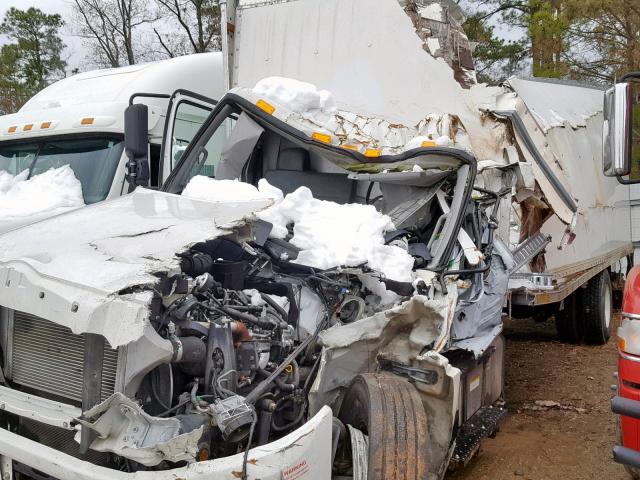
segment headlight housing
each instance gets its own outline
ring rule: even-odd
[[[623,317],[621,324],[617,332],[619,339],[619,349],[626,353],[640,356],[640,319],[635,319],[627,317]]]

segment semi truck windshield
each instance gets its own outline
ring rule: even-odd
[[[15,175],[25,170],[29,170],[29,178],[53,168],[69,165],[77,178],[81,183],[85,203],[90,204],[104,200],[108,194],[123,151],[123,140],[115,137],[99,137],[97,138],[82,138],[49,140],[40,142],[0,144],[0,169]]]

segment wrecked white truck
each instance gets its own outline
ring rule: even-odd
[[[187,150],[162,191],[139,189],[130,195],[84,208],[10,232],[0,238],[0,285],[2,366],[0,450],[3,476],[17,472],[31,478],[273,478],[441,478],[450,461],[465,461],[506,412],[496,403],[501,395],[503,342],[500,322],[509,265],[509,251],[496,235],[496,210],[501,193],[475,188],[476,160],[465,150],[447,147],[412,147],[401,140],[365,150],[343,138],[340,147],[327,142],[308,119],[287,110],[287,105],[244,89],[224,96]],[[344,265],[318,268],[317,251],[326,252]],[[347,213],[351,212],[342,232],[329,223]],[[197,176],[208,164],[215,169],[215,180]],[[237,177],[236,188],[214,192]],[[375,120],[376,130],[397,128]],[[286,214],[304,203],[294,220]],[[348,252],[335,252],[336,245],[350,245]]]
[[[254,0],[228,0],[223,3],[223,53],[230,87],[249,87],[270,76],[287,76],[331,90],[337,103],[364,116],[381,116],[396,125],[415,125],[428,144],[451,145],[473,152],[478,164],[478,185],[495,191],[514,185],[513,194],[506,194],[500,202],[498,235],[513,250],[514,264],[510,269],[508,309],[512,316],[542,320],[555,317],[559,339],[572,343],[606,344],[610,335],[614,288],[621,289],[624,273],[633,263],[632,227],[628,187],[602,175],[603,87],[548,79],[512,78],[495,88],[477,82],[472,53],[473,49],[462,28],[466,19],[458,1],[450,0],[378,0],[374,9],[369,0],[279,0],[273,3]],[[426,114],[434,116],[432,122],[425,126]],[[392,129],[391,138],[400,131]]]

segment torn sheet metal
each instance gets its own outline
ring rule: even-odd
[[[103,335],[114,348],[140,338],[147,323],[149,292],[137,293],[134,287],[154,285],[157,280],[155,273],[170,271],[178,266],[178,258],[174,255],[195,243],[220,236],[241,225],[255,212],[270,206],[271,200],[261,200],[223,204],[198,201],[175,195],[139,188],[134,193],[111,201],[103,202],[43,221],[3,235],[0,241],[0,305],[50,319],[55,312],[55,321],[77,333],[87,332]],[[41,293],[34,300],[33,291],[38,289]]]
[[[586,120],[602,112],[603,106],[603,90],[597,87],[581,85],[570,82],[516,78],[512,77],[506,82],[518,95],[528,107],[545,133],[552,127],[562,127],[569,126],[573,128],[586,127]]]
[[[561,165],[556,155],[549,148],[546,140],[526,106],[521,99],[511,94],[501,96],[494,112],[500,117],[512,123],[515,138],[525,159],[532,167],[535,177],[552,208],[559,217],[567,224],[571,224],[576,208],[576,201]]]
[[[198,451],[198,442],[202,436],[203,426],[184,433],[182,423],[176,418],[165,418],[153,417],[142,410],[138,404],[119,393],[115,393],[103,402],[85,412],[78,422],[95,433],[97,437],[91,444],[91,449],[102,452],[111,452],[147,466],[157,465],[163,461],[178,462],[184,461],[193,462]]]
[[[317,410],[321,405],[332,404],[340,393],[339,389],[346,387],[357,374],[377,371],[379,355],[389,362],[403,363],[407,365],[425,349],[431,349],[449,335],[448,319],[452,317],[456,296],[454,288],[450,295],[433,301],[424,296],[418,294],[400,305],[347,325],[335,326],[320,333],[323,350],[320,369],[310,393],[310,411]]]
[[[531,266],[532,271],[554,270],[587,261],[597,255],[612,251],[629,241],[631,235],[629,218],[628,187],[602,175],[602,127],[603,91],[598,88],[540,80],[525,80],[511,78],[508,83],[514,92],[500,97],[498,107],[510,104],[518,111],[530,135],[546,163],[575,201],[577,214],[571,215],[541,171],[522,142],[522,137],[516,134],[516,139],[527,162],[519,165],[520,182],[516,194],[522,214],[520,242],[538,231],[553,238],[544,255]],[[528,174],[524,165],[529,165],[539,187],[532,190],[527,179]]]
[[[300,113],[290,110],[279,98],[247,88],[236,88],[231,91],[255,103],[265,99],[276,108],[272,114],[279,119],[310,136],[318,132],[328,134],[328,143],[364,153],[366,149],[379,149],[383,155],[394,155],[422,146],[422,142],[427,141],[429,146],[454,147],[468,151],[472,148],[463,124],[457,116],[448,114],[428,114],[414,125],[406,125],[380,118],[338,109],[328,111],[316,109]],[[238,157],[234,157],[234,161],[238,161]]]
[[[436,58],[441,58],[451,67],[454,73],[454,77],[465,89],[477,83],[474,62],[472,56],[472,46],[468,39],[463,27],[466,17],[462,9],[456,2],[449,0],[398,0],[413,23],[417,34],[423,41],[427,51]],[[433,41],[437,42],[438,48],[432,49]]]
[[[489,274],[482,276],[484,281],[471,282],[468,289],[459,289],[459,301],[457,306],[451,333],[454,348],[463,348],[473,352],[478,357],[483,353],[485,349],[501,331],[502,325],[502,312],[505,301],[504,293],[507,289],[508,281],[508,272],[504,260],[497,253],[493,255]]]
[[[457,296],[455,285],[451,284],[446,297],[434,300],[418,295],[396,307],[350,324],[331,328],[321,333],[323,348],[319,372],[310,392],[310,410],[318,409],[323,404],[333,405],[342,390],[349,385],[355,376],[361,373],[379,371],[382,366],[394,374],[412,378],[414,384],[425,400],[423,404],[430,420],[427,425],[429,438],[426,455],[430,460],[429,465],[428,480],[441,479],[445,468],[460,399],[460,370],[450,365],[448,359],[434,350],[447,341]]]

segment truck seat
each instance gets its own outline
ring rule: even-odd
[[[356,182],[348,178],[347,174],[318,172],[310,170],[309,152],[301,148],[287,148],[280,151],[277,164],[277,169],[265,172],[264,178],[272,185],[282,190],[285,195],[294,191],[301,186],[306,186],[311,190],[315,198],[331,201],[342,204],[355,202]]]

